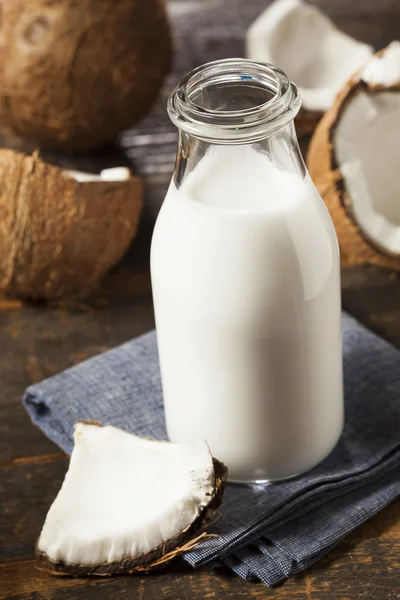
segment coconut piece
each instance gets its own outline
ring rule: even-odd
[[[75,443],[68,470],[61,488],[48,513],[37,544],[37,555],[53,570],[78,576],[127,574],[165,562],[187,547],[185,543],[210,521],[222,498],[228,469],[212,457],[206,442],[192,443],[168,443],[141,438],[110,426],[101,427],[97,423],[77,423],[75,430]]]
[[[99,174],[89,173],[73,170],[66,170],[65,175],[74,179],[79,182],[84,182],[103,181],[107,182],[118,181],[126,181],[130,179],[130,170],[126,167],[112,167],[114,168],[103,169]]]
[[[252,59],[273,63],[282,69],[298,86],[302,100],[302,107],[310,111],[325,111],[333,104],[336,94],[353,72],[367,62],[373,52],[372,47],[358,41],[337,29],[331,20],[317,7],[298,0],[277,0],[268,7],[250,27],[246,35],[247,56]]]
[[[156,98],[169,67],[171,58],[171,38],[163,0],[78,0],[14,0],[1,3],[0,65],[0,126],[7,132],[44,148],[91,149],[115,138],[118,133],[131,126],[147,112]]]
[[[328,111],[320,122],[311,141],[307,159],[308,169],[329,209],[338,234],[343,265],[369,263],[400,270],[400,184],[398,178],[398,141],[400,133],[400,42],[394,42],[385,49],[373,57],[369,63],[348,81],[340,93],[333,107]]]
[[[113,265],[121,259],[136,234],[142,206],[142,182],[125,168],[107,169],[97,176],[64,170],[41,160],[37,153],[30,156],[3,148],[0,152],[0,289],[9,295],[23,299],[41,299],[82,298],[95,288],[103,274]]]

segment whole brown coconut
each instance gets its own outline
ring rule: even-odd
[[[121,131],[131,126],[146,113],[157,95],[170,63],[171,41],[163,0],[5,0],[0,6],[0,124],[7,132],[46,148],[91,149],[112,139]]]
[[[14,297],[25,299],[81,298],[93,290],[104,273],[123,256],[136,232],[142,206],[142,186],[140,178],[132,177],[124,181],[77,181],[65,171],[42,161],[37,155],[27,156],[21,153],[2,149],[0,156],[0,290]]]

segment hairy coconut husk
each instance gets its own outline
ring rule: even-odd
[[[328,208],[336,230],[340,246],[342,266],[362,264],[371,264],[400,271],[400,259],[383,252],[365,237],[355,221],[352,212],[352,203],[346,189],[343,177],[335,159],[334,137],[336,125],[344,109],[352,98],[361,91],[366,91],[372,94],[387,91],[391,88],[376,86],[371,86],[360,78],[360,71],[351,78],[339,93],[333,106],[325,114],[317,126],[309,146],[307,157],[307,166],[310,174],[317,188]],[[399,91],[399,87],[393,87],[393,91]],[[376,55],[380,56],[384,53],[385,49]]]
[[[214,491],[209,503],[193,523],[179,534],[151,551],[119,562],[107,563],[99,565],[72,565],[62,561],[53,561],[44,553],[36,549],[36,554],[39,559],[46,567],[49,572],[55,575],[63,575],[67,574],[74,577],[95,576],[105,577],[110,576],[132,574],[152,570],[158,567],[162,567],[181,554],[195,547],[209,535],[205,532],[198,534],[214,521],[218,509],[222,501],[227,479],[227,467],[217,459],[213,458],[215,480]]]
[[[171,56],[171,39],[163,0],[68,0],[12,0],[1,5],[0,64],[0,124],[9,133],[26,139],[39,146],[52,148],[87,149],[99,146],[112,139],[121,131],[131,126],[146,113],[156,97],[169,67]]]
[[[132,177],[125,181],[106,181],[78,182],[56,166],[43,162],[36,154],[29,156],[10,150],[1,149],[0,155],[0,289],[13,297],[35,299],[81,298],[93,290],[106,270],[119,261],[127,249],[136,232],[142,207],[142,184],[140,178]]]

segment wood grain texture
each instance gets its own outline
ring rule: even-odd
[[[218,58],[243,55],[245,29],[269,2],[262,0],[169,0],[169,9],[174,31],[176,50],[174,67],[153,110],[136,128],[120,137],[120,150],[138,173],[144,177],[146,209],[140,232],[122,263],[107,276],[97,294],[84,304],[71,306],[22,305],[6,298],[0,298],[0,484],[0,600],[96,600],[104,598],[119,600],[234,600],[274,598],[300,600],[398,600],[400,596],[399,560],[400,550],[400,502],[392,505],[356,531],[314,567],[272,591],[259,584],[245,582],[226,573],[211,574],[206,570],[193,571],[177,560],[169,570],[142,577],[126,577],[104,580],[57,578],[35,568],[33,549],[47,510],[57,492],[67,467],[67,458],[32,425],[20,404],[24,387],[149,330],[154,325],[148,259],[151,230],[168,185],[175,158],[176,133],[166,114],[165,105],[168,94],[184,72],[200,63]],[[343,306],[375,331],[400,347],[400,278],[386,271],[357,267],[342,272]],[[381,48],[398,35],[400,24],[400,3],[395,0],[315,0],[346,32]],[[116,165],[116,149],[108,149],[95,156],[79,158],[86,164]],[[301,138],[302,149],[306,149],[306,132]]]
[[[308,572],[292,579],[275,590],[266,589],[262,584],[242,581],[225,572],[210,573],[203,569],[195,571],[176,560],[167,570],[142,576],[120,577],[106,580],[59,578],[39,570],[36,561],[29,555],[12,560],[0,561],[0,598],[14,598],[29,600],[42,598],[55,600],[112,598],[119,599],[136,598],[142,600],[202,600],[206,598],[221,600],[236,600],[277,598],[299,600],[396,600],[400,595],[398,543],[400,524],[400,511],[398,506],[392,506],[363,526]],[[38,511],[38,525],[45,510],[45,500],[49,499],[44,497],[43,501],[33,500],[31,513]],[[44,480],[51,479],[51,474],[42,474]],[[53,488],[60,481],[56,476]],[[34,531],[28,531],[29,537]]]

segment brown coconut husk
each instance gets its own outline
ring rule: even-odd
[[[311,140],[307,156],[307,165],[309,172],[331,215],[338,237],[341,254],[341,266],[371,264],[400,271],[400,259],[386,253],[365,237],[353,217],[351,198],[346,190],[343,177],[336,161],[334,143],[333,143],[336,125],[343,111],[349,102],[361,91],[368,92],[372,94],[392,89],[394,93],[400,91],[398,86],[391,88],[367,85],[360,77],[357,72],[346,84],[339,93],[332,107],[325,114],[319,123]],[[377,54],[382,55],[385,49]]]
[[[210,535],[205,532],[198,534],[215,520],[216,513],[222,501],[227,479],[227,467],[217,459],[213,458],[214,472],[214,492],[207,506],[192,524],[177,535],[148,553],[144,553],[132,558],[128,558],[120,562],[106,563],[99,565],[74,565],[61,561],[53,561],[44,553],[36,550],[36,555],[49,573],[56,575],[69,575],[75,577],[95,576],[106,577],[118,575],[128,575],[148,571],[165,566],[172,560],[184,552],[193,549]]]
[[[65,171],[40,159],[37,153],[30,156],[10,150],[1,149],[0,157],[0,290],[13,297],[25,299],[83,298],[95,288],[103,274],[113,265],[121,259],[136,233],[142,206],[142,184],[140,178],[132,177],[126,181],[110,182],[101,181],[79,182],[66,175]]]
[[[295,119],[296,131],[299,136],[311,136],[314,132],[317,126],[323,115],[323,112],[317,111],[312,111],[301,108],[298,114]]]
[[[157,96],[170,64],[172,49],[169,27],[163,0],[35,0],[12,0],[1,5],[0,65],[0,125],[6,132],[45,148],[91,149],[113,139],[121,131],[131,126],[147,112]]]

